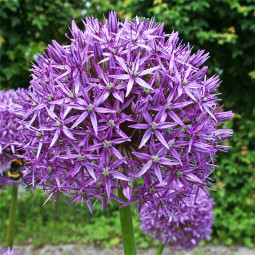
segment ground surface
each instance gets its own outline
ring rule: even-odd
[[[33,249],[32,246],[20,246],[16,247],[16,250],[24,253],[24,255],[123,255],[122,247],[112,248],[100,248],[86,247],[82,245],[71,244],[69,245],[61,245],[57,246],[47,245],[39,249]],[[255,255],[255,248],[251,249],[246,247],[240,246],[218,246],[208,245],[203,247],[199,247],[189,251],[173,251],[166,247],[163,252],[163,255]],[[151,249],[141,250],[138,251],[138,255],[156,255],[156,249],[152,248]]]

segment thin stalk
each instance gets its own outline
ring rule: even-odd
[[[131,206],[129,205],[119,209],[120,215],[121,226],[122,232],[123,243],[124,249],[124,254],[127,255],[135,255],[137,254],[136,250],[136,246],[134,236],[133,224],[132,219]],[[124,201],[126,201],[126,199],[123,194],[122,192],[122,188],[119,188],[118,191],[118,197]]]
[[[59,198],[58,200],[59,196],[58,195],[60,194],[57,194],[57,196],[54,206],[54,213],[55,219],[56,221],[60,221],[59,204]]]
[[[164,249],[165,245],[162,243],[161,243],[157,251],[156,255],[161,255]]]
[[[14,231],[15,227],[16,209],[17,203],[18,189],[18,185],[17,187],[13,185],[12,184],[11,191],[11,200],[9,212],[9,220],[7,234],[6,244],[6,248],[10,247],[11,248],[13,247]]]

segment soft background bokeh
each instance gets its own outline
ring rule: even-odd
[[[255,66],[254,62],[255,56],[254,48],[255,42],[255,4],[253,0],[199,0],[195,1],[185,0],[146,0],[142,1],[134,0],[117,1],[111,0],[94,0],[88,1],[74,0],[70,1],[60,0],[0,0],[0,89],[7,89],[28,86],[30,81],[29,70],[31,63],[36,57],[36,53],[42,53],[53,38],[62,44],[69,43],[64,34],[69,32],[69,27],[73,18],[79,27],[83,27],[81,18],[92,15],[100,19],[111,10],[117,11],[120,19],[127,17],[132,18],[137,15],[150,18],[154,16],[158,22],[165,22],[165,32],[178,31],[184,43],[190,42],[194,46],[194,50],[203,49],[210,52],[210,58],[206,63],[209,67],[208,74],[218,74],[223,82],[219,90],[224,103],[225,110],[233,110],[236,117],[227,124],[227,128],[233,128],[235,133],[228,143],[233,147],[228,154],[219,154],[215,185],[217,192],[211,192],[216,202],[214,210],[215,219],[212,239],[212,243],[239,244],[255,247],[255,132],[254,125],[255,109],[254,102]],[[118,214],[118,206],[115,202],[102,213],[98,204],[94,210],[95,214],[91,216],[86,206],[79,206],[69,209],[61,198],[54,207],[49,203],[42,207],[45,197],[41,196],[41,191],[37,189],[34,193],[28,192],[20,195],[17,214],[16,235],[16,243],[22,244],[29,243],[36,245],[81,242],[91,245],[113,246],[121,242],[121,232]],[[10,191],[0,190],[0,244],[4,244],[7,228]],[[146,248],[157,243],[143,234],[139,227],[138,216],[134,211],[134,223],[136,240],[140,247]]]

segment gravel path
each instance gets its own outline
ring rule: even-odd
[[[87,247],[82,245],[72,244],[67,245],[61,245],[57,246],[47,245],[39,249],[33,249],[32,246],[17,246],[16,250],[24,253],[24,255],[123,255],[122,247],[107,248],[99,248]],[[168,248],[164,249],[163,255],[255,255],[255,248],[251,249],[246,247],[240,246],[218,246],[209,245],[202,247],[198,247],[194,249],[187,251],[174,251]],[[139,250],[138,255],[156,255],[156,249],[151,248],[144,250]]]

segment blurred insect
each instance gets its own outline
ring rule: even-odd
[[[22,177],[22,168],[24,164],[24,162],[20,159],[14,158],[16,159],[13,159],[9,170],[8,173],[9,178],[14,181],[19,181]]]

